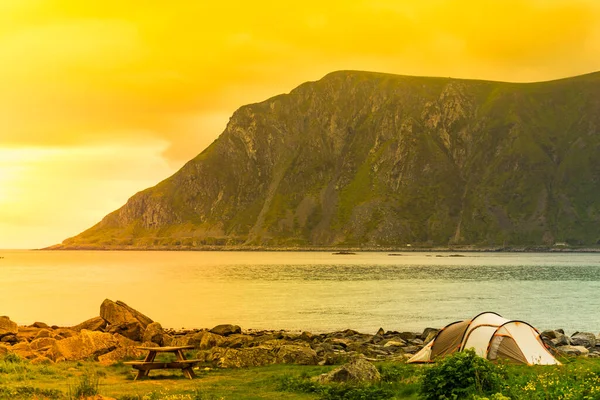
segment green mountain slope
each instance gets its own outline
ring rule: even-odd
[[[124,206],[105,217],[101,222],[77,236],[64,241],[60,248],[199,248],[216,245],[277,247],[362,246],[442,245],[505,246],[550,245],[560,241],[575,245],[596,245],[600,237],[600,73],[543,83],[521,84],[439,78],[412,77],[363,72],[341,71],[302,85],[289,94],[242,107],[233,114],[225,130],[214,143],[167,180],[132,197]]]

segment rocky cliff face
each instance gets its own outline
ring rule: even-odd
[[[318,246],[383,246],[468,244],[481,246],[574,244],[595,245],[600,239],[600,157],[600,73],[544,83],[522,84],[398,76],[384,74],[342,71],[330,74],[319,81],[303,84],[288,94],[237,109],[220,138],[166,181],[133,196],[125,205],[79,236],[65,240],[61,248],[93,247],[104,248],[200,248],[207,246],[313,247]]]

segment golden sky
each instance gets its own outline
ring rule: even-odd
[[[54,244],[87,228],[124,203],[131,195],[164,179],[205,148],[223,131],[230,115],[241,105],[263,100],[335,70],[354,69],[402,74],[517,81],[538,81],[571,76],[600,70],[600,3],[596,0],[401,0],[305,0],[301,2],[270,1],[140,0],[0,0],[0,248],[36,248]]]

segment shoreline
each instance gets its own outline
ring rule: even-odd
[[[117,363],[128,358],[138,358],[141,354],[140,349],[159,346],[189,346],[195,350],[197,359],[220,368],[236,368],[277,364],[330,365],[360,355],[372,361],[398,361],[410,358],[436,337],[444,327],[426,328],[422,331],[392,331],[379,328],[376,333],[364,333],[351,329],[322,333],[314,333],[307,331],[266,330],[242,329],[239,325],[222,324],[209,329],[164,329],[161,324],[123,302],[106,299],[101,303],[99,315],[70,327],[51,326],[40,321],[28,326],[20,326],[5,316],[0,317],[0,356],[13,353],[34,363],[55,363],[65,361],[75,361],[92,358],[106,365]],[[541,331],[540,336],[546,347],[567,354],[600,357],[600,337],[588,332],[579,332],[567,337],[562,329]]]
[[[88,245],[74,246],[59,244],[37,249],[21,249],[24,250],[47,251],[61,250],[66,251],[173,251],[220,251],[243,252],[334,252],[343,255],[352,255],[347,253],[364,252],[416,253],[445,253],[449,252],[466,253],[600,253],[600,247],[559,247],[537,246],[491,247],[462,246],[442,247],[420,247],[416,246],[406,247],[391,246],[387,247],[338,247],[334,246],[318,247],[298,247],[238,246],[160,246],[145,246],[141,247],[135,246],[92,246]]]

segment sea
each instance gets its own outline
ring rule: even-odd
[[[469,319],[484,311],[493,311],[509,319],[525,320],[541,330],[563,328],[568,334],[577,331],[600,332],[600,253],[507,253],[359,252],[355,254],[335,254],[328,252],[74,251],[0,250],[0,313],[23,326],[39,321],[58,326],[71,326],[98,315],[103,299],[121,300],[169,329],[210,328],[219,324],[238,324],[244,329],[325,332],[352,329],[365,333],[375,333],[378,329],[419,332],[428,327],[440,328],[456,320]]]

